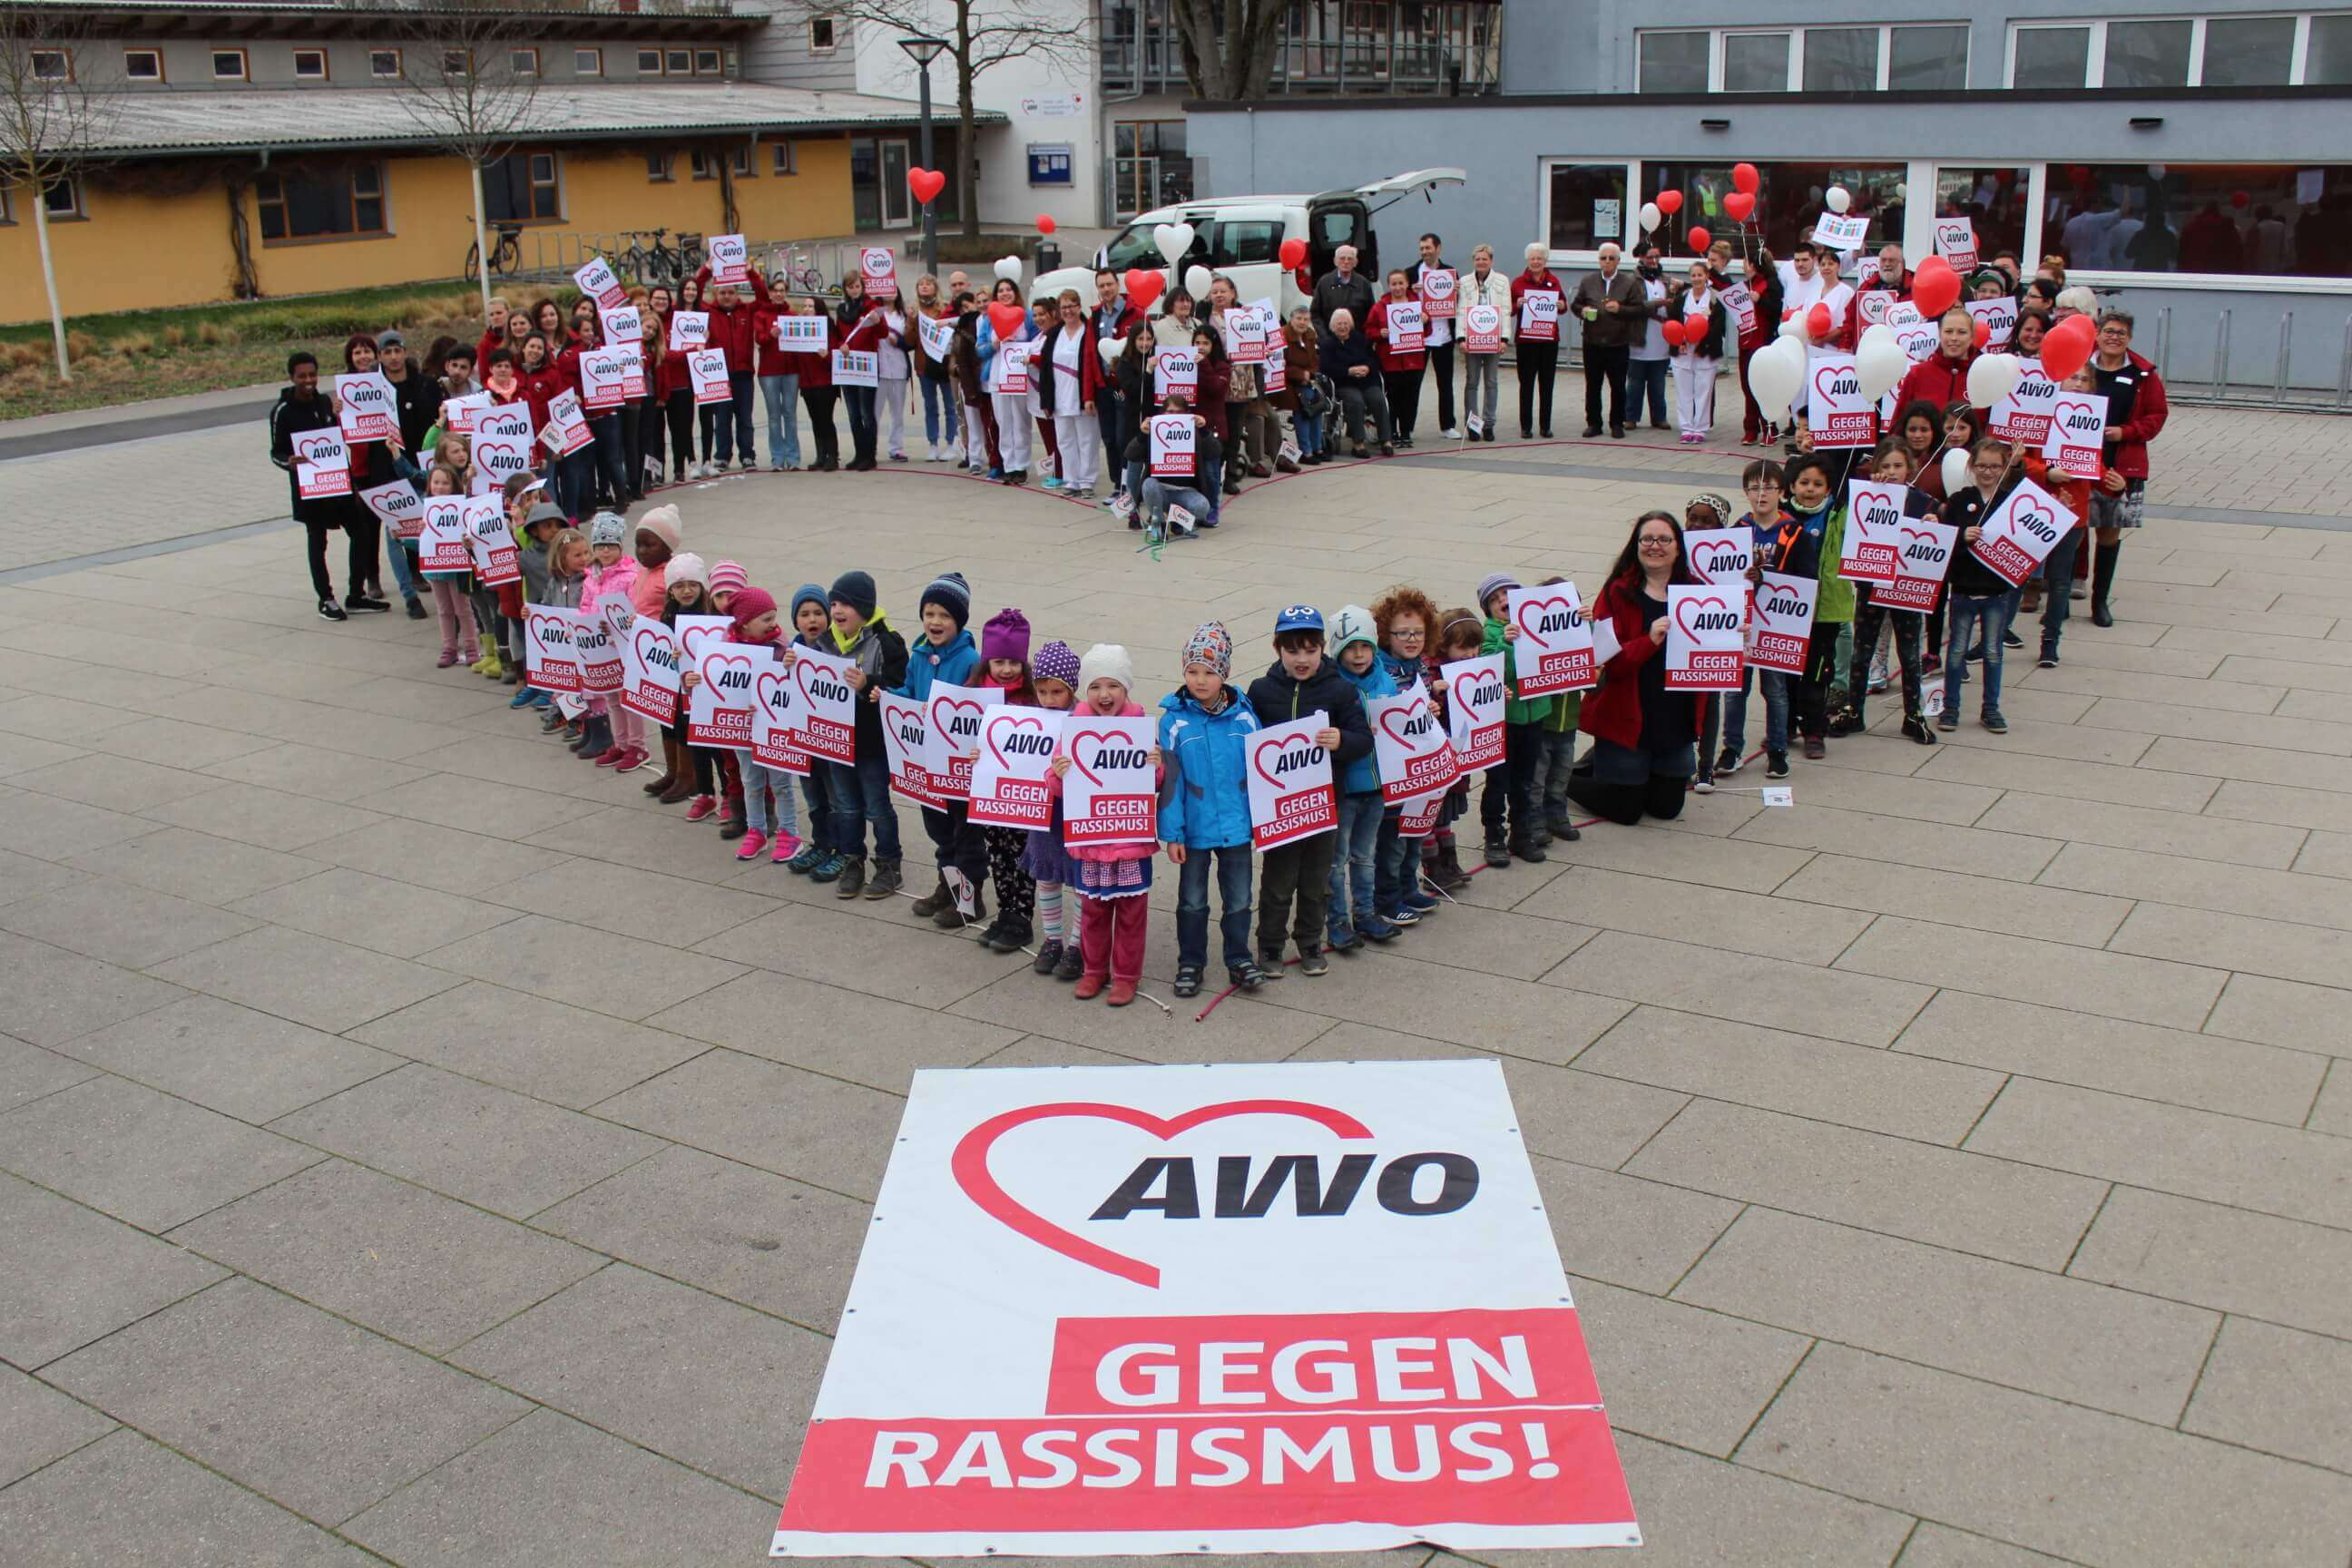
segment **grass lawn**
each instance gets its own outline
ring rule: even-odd
[[[0,420],[282,380],[286,356],[299,347],[311,350],[329,375],[341,368],[342,342],[352,332],[398,326],[407,337],[413,357],[421,358],[436,335],[446,332],[472,343],[480,331],[478,293],[455,281],[281,299],[67,319],[74,377],[69,384],[58,379],[47,321],[0,327]],[[567,284],[554,293],[566,306],[577,291]],[[524,292],[536,299],[541,287],[533,283]]]

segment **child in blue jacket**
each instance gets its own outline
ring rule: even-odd
[[[1375,754],[1369,751],[1339,770],[1338,845],[1331,873],[1328,925],[1329,951],[1349,956],[1361,952],[1362,942],[1386,942],[1398,935],[1399,928],[1382,918],[1376,909],[1375,858],[1384,805]],[[1338,668],[1363,702],[1399,695],[1399,689],[1379,655],[1375,624],[1369,611],[1353,605],[1344,606],[1334,622],[1333,639]]]
[[[1213,865],[1223,907],[1220,927],[1223,953],[1232,984],[1254,992],[1268,979],[1251,952],[1252,828],[1246,783],[1248,738],[1261,728],[1257,714],[1229,682],[1234,642],[1224,626],[1213,620],[1197,627],[1183,650],[1183,686],[1162,700],[1157,739],[1173,782],[1160,813],[1159,834],[1171,863],[1181,868],[1177,916],[1179,959],[1173,991],[1181,998],[1199,993],[1207,953],[1210,878]]]
[[[980,672],[979,649],[967,627],[971,608],[969,584],[961,574],[950,572],[934,579],[922,592],[919,607],[923,636],[908,644],[906,680],[896,695],[926,704],[935,684],[973,686]],[[938,870],[933,892],[915,901],[912,912],[946,929],[956,929],[982,916],[981,888],[988,878],[989,865],[984,831],[968,822],[968,803],[957,801],[941,809],[922,808],[923,825],[935,847]],[[962,875],[965,888],[951,891],[946,874],[950,868]]]

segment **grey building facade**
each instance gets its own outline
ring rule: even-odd
[[[2291,388],[2330,404],[2352,361],[2352,12],[2284,11],[2155,1],[2107,16],[2053,0],[2010,0],[1998,15],[1906,18],[1699,0],[1669,7],[1597,0],[1591,4],[1509,4],[1503,15],[1500,92],[1366,102],[1286,96],[1242,105],[1187,105],[1199,195],[1326,189],[1420,165],[1461,165],[1470,182],[1380,217],[1383,255],[1410,255],[1414,234],[1434,228],[1458,258],[1475,242],[1492,243],[1507,268],[1536,240],[1567,275],[1594,266],[1599,244],[1632,238],[1637,209],[1665,189],[1684,192],[1684,207],[1657,231],[1671,253],[1687,256],[1690,226],[1786,252],[1821,214],[1825,189],[1843,184],[1870,223],[1868,246],[1899,242],[1911,262],[1931,252],[1936,218],[1969,217],[1981,255],[2064,256],[2070,277],[2138,316],[2138,342],[2179,384]],[[1755,163],[1764,179],[1757,210],[1743,226],[1721,210],[1737,162]]]

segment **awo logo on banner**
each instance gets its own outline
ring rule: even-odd
[[[918,1072],[772,1552],[774,1556],[1076,1554],[1368,1550],[1421,1541],[1458,1547],[1632,1545],[1641,1541],[1575,1309],[1496,1063],[1444,1061]]]

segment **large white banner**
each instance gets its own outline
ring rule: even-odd
[[[1639,1545],[1640,1536],[1572,1300],[1498,1064],[1490,1060],[918,1071],[771,1554],[970,1556],[1360,1551],[1427,1542],[1453,1548]]]

